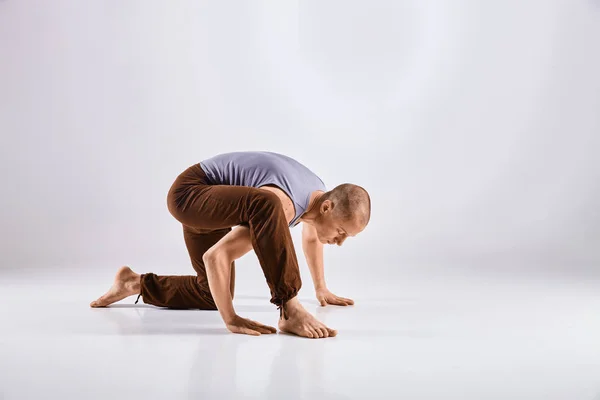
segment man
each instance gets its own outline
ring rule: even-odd
[[[271,300],[280,310],[279,330],[310,338],[324,338],[337,335],[336,331],[325,326],[302,307],[296,296],[301,286],[298,264],[289,228],[303,221],[302,246],[320,304],[351,305],[354,301],[331,294],[325,283],[323,268],[323,244],[341,245],[350,236],[355,236],[365,228],[370,218],[370,197],[364,188],[350,184],[342,184],[328,192],[321,179],[305,166],[289,157],[271,152],[233,152],[214,156],[190,167],[179,175],[169,190],[167,201],[169,211],[183,226],[184,238],[196,276],[158,276],[152,273],[138,274],[125,266],[118,270],[113,286],[105,294],[91,303],[91,307],[104,307],[132,295],[142,297],[145,303],[167,308],[218,310],[230,332],[254,335],[276,333],[276,328],[237,316],[233,307],[235,272],[235,261],[254,248],[271,292]]]

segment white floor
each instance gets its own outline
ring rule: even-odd
[[[600,400],[600,300],[596,282],[522,281],[462,277],[442,278],[408,277],[393,283],[349,287],[341,294],[356,299],[354,308],[317,307],[309,287],[300,296],[307,308],[340,332],[337,338],[321,340],[303,339],[281,334],[257,337],[228,334],[216,312],[160,310],[128,299],[108,309],[89,309],[87,303],[107,287],[106,277],[101,281],[47,274],[45,279],[4,273],[0,282],[0,399],[355,399]],[[278,313],[268,301],[265,285],[250,293],[244,285],[235,302],[238,314],[275,325]]]

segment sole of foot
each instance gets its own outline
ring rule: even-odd
[[[140,276],[133,271],[127,266],[123,266],[118,271],[114,279],[113,285],[110,288],[105,294],[90,303],[90,307],[97,308],[105,307],[132,295],[139,294],[139,280]]]

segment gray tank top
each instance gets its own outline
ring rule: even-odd
[[[318,190],[326,191],[326,186],[318,176],[299,162],[287,156],[273,152],[261,151],[248,151],[244,152],[233,152],[221,154],[204,160],[199,163],[206,174],[211,184],[258,187],[271,184],[281,188],[292,200],[295,207],[295,216],[288,226],[296,226],[298,218],[303,214],[308,206],[312,192]]]

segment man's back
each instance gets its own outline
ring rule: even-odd
[[[212,184],[225,185],[259,187],[269,185],[275,185],[284,191],[293,202],[296,210],[294,219],[289,223],[293,226],[296,221],[305,211],[309,203],[311,193],[316,190],[326,191],[326,186],[318,176],[305,166],[292,158],[278,153],[262,151],[247,151],[245,152],[233,152],[221,154],[201,161],[200,164]]]

